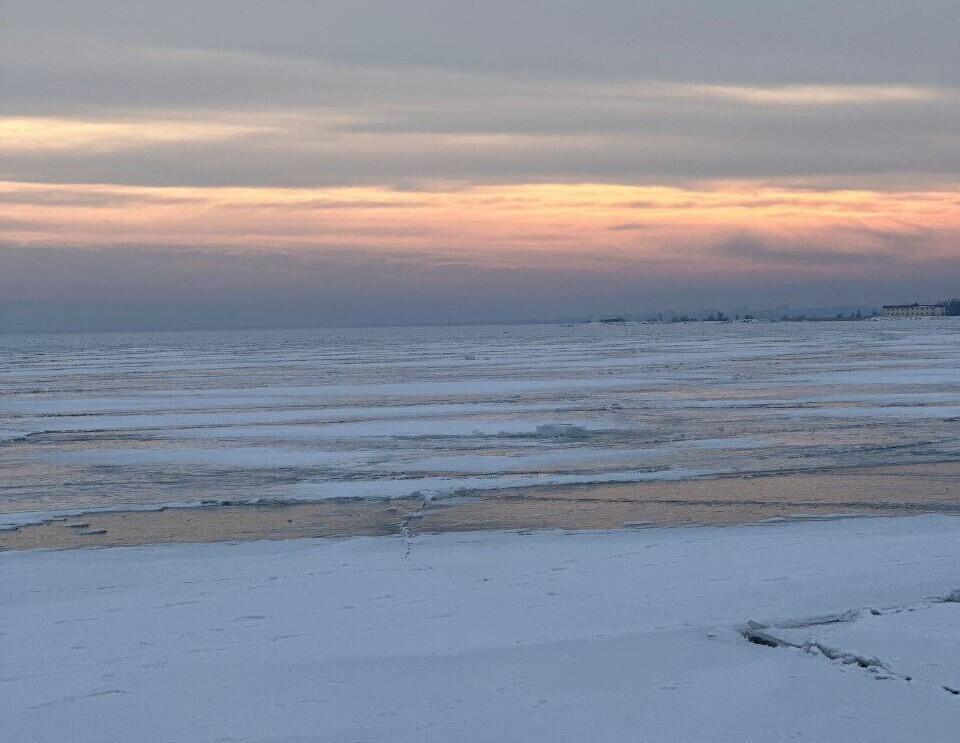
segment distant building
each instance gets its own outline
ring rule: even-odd
[[[942,316],[946,315],[945,306],[937,304],[924,304],[915,303],[906,305],[883,305],[882,309],[884,317],[907,318],[927,317],[936,316]]]

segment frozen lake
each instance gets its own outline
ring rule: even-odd
[[[908,464],[955,460],[960,452],[960,322],[945,319],[925,321],[656,325],[561,325],[38,336],[0,336],[0,513],[261,498],[311,500],[342,497],[395,498],[417,493],[436,498],[464,491],[548,485],[674,480],[715,475],[800,472],[857,466]]]

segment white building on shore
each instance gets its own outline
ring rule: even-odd
[[[945,315],[945,306],[937,304],[924,304],[915,303],[906,305],[883,305],[882,310],[883,316],[887,317],[904,318],[910,318],[940,316]]]

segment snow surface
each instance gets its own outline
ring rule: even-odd
[[[960,604],[933,602],[960,588],[960,519],[928,516],[903,519],[864,519],[720,528],[649,529],[623,532],[467,533],[418,537],[221,544],[0,554],[0,710],[4,741],[273,741],[721,741],[957,741],[960,698],[941,688],[957,675]],[[794,647],[767,647],[747,642],[740,633],[751,619],[782,632],[805,633],[878,657],[893,672],[887,676]],[[827,615],[856,616],[840,624],[804,626]]]

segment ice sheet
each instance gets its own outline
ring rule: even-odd
[[[888,658],[892,668],[926,667],[910,682],[795,650],[751,644],[739,634],[749,619],[822,617],[867,607],[909,607],[956,590],[960,570],[960,521],[946,516],[607,533],[457,534],[417,537],[203,545],[0,554],[0,645],[3,657],[0,704],[5,739],[38,743],[78,740],[129,742],[243,740],[256,742],[486,740],[645,742],[839,741],[953,743],[960,701],[941,687],[960,641],[959,605],[942,605],[938,619],[905,612],[881,633],[836,640]],[[943,656],[916,645],[923,627],[936,630]]]
[[[433,490],[438,477],[505,487],[562,476],[572,482],[604,482],[653,469],[674,472],[773,472],[955,460],[960,450],[960,323],[945,318],[942,322],[535,326],[2,337],[0,341],[0,512],[70,509],[77,506],[145,505],[212,498],[298,497],[305,489],[351,498],[368,481],[403,481],[388,488]]]

